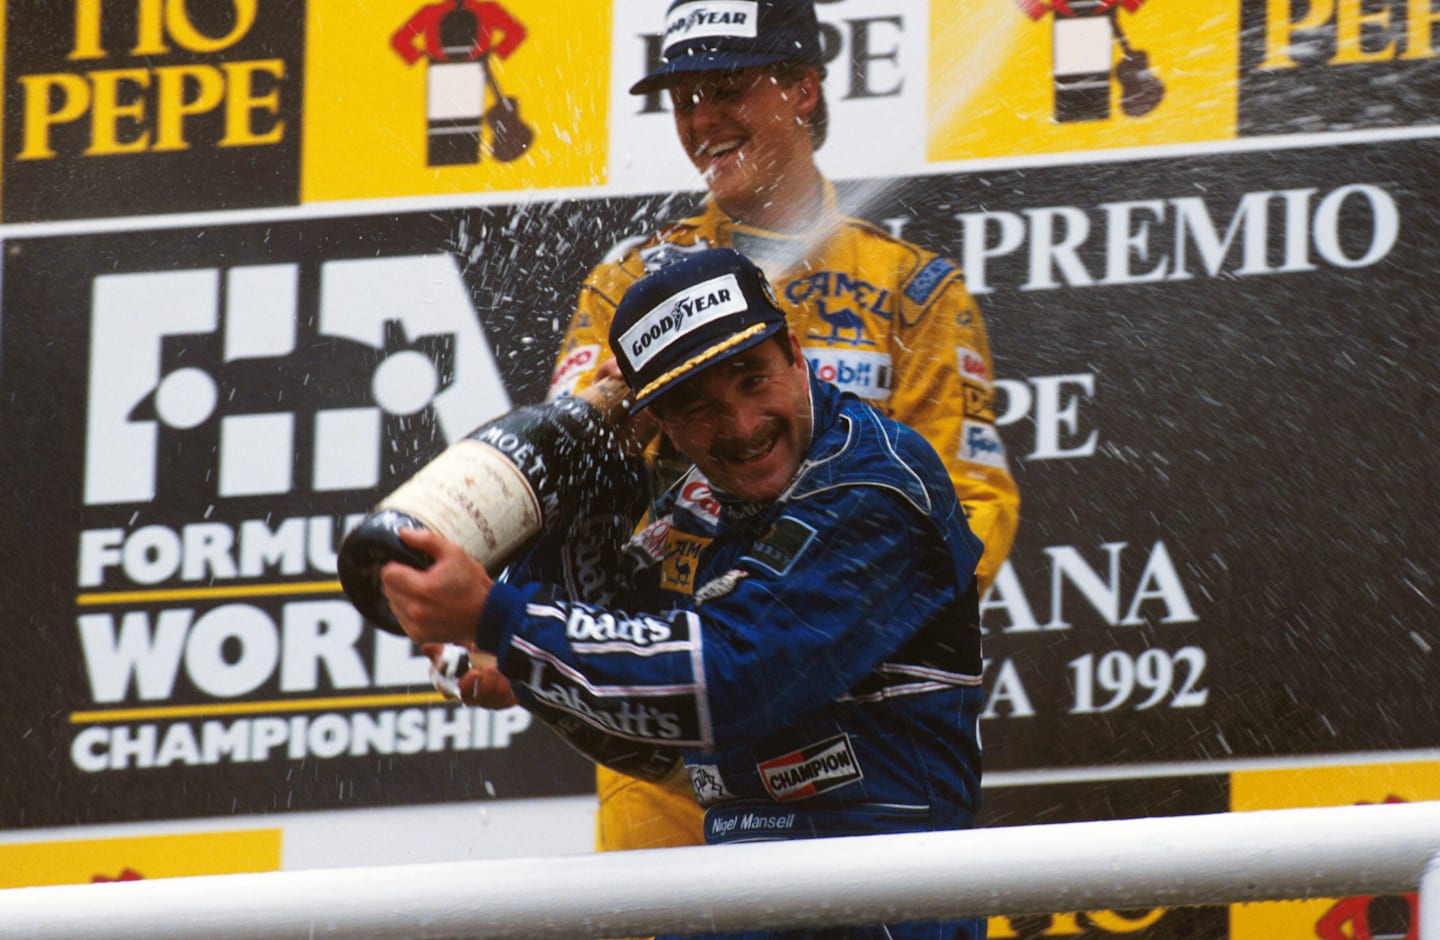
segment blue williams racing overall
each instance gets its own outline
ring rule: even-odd
[[[969,530],[943,463],[919,434],[812,376],[813,438],[804,462],[784,493],[771,504],[732,503],[689,475],[671,488],[657,516],[624,548],[632,569],[620,589],[579,596],[563,552],[574,526],[553,533],[491,590],[477,633],[479,647],[494,651],[520,702],[562,734],[579,727],[641,750],[681,754],[705,814],[705,840],[715,843],[968,828],[980,799],[981,645],[974,571],[983,546]],[[816,933],[776,932],[775,937],[983,937],[983,920],[946,924],[901,924]]]

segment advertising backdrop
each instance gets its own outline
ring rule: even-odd
[[[448,444],[492,416],[541,398],[581,280],[616,244],[694,209],[701,185],[677,144],[665,98],[625,93],[656,56],[663,3],[511,3],[9,0],[3,4],[4,131],[0,149],[0,518],[6,647],[0,677],[0,851],[23,883],[285,867],[286,819],[352,809],[524,804],[591,793],[591,767],[520,709],[490,713],[445,704],[410,644],[367,627],[338,590],[334,551],[350,524]],[[1440,15],[1424,0],[1232,0],[1212,5],[1159,0],[820,0],[832,132],[819,157],[850,212],[956,260],[985,315],[996,366],[987,386],[1024,504],[1016,548],[983,602],[987,825],[1435,798],[1440,647],[1436,433],[1440,210]],[[991,921],[991,936],[1297,937],[1366,940],[1414,923],[1409,899],[1338,899],[1207,912],[1084,912]],[[824,364],[842,383],[870,366],[861,334]],[[194,832],[140,831],[114,843],[104,828],[190,822]],[[264,818],[264,828],[224,834],[221,818]],[[215,852],[164,839],[213,836]]]
[[[610,61],[610,4],[600,3],[510,3],[482,25],[488,47],[482,61],[445,53],[433,40],[454,0],[390,0],[361,4],[336,0],[310,0],[307,30],[323,39],[310,45],[308,67],[312,76],[305,108],[308,134],[302,177],[302,198],[307,202],[400,196],[604,185],[606,181],[607,113],[603,77]],[[504,95],[515,100],[518,119],[533,135],[528,148],[516,154],[496,150],[494,127],[481,127],[480,115],[499,105],[485,79],[486,68]],[[447,145],[447,140],[469,141],[468,148]]]
[[[1026,501],[1018,548],[984,601],[989,685],[987,766],[996,770],[1429,747],[1438,720],[1427,558],[1440,549],[1422,500],[1440,468],[1425,415],[1438,380],[1428,257],[1437,142],[1426,138],[1088,166],[938,174],[846,188],[878,222],[960,259],[988,317],[997,354],[997,413]],[[247,710],[286,714],[333,707],[333,696],[384,695],[423,683],[423,662],[398,640],[370,631],[334,591],[334,549],[346,525],[454,438],[543,388],[570,296],[522,284],[574,285],[600,254],[598,236],[664,210],[654,198],[626,197],[421,213],[14,240],[5,265],[4,440],[27,459],[3,466],[7,532],[41,524],[50,535],[11,562],[6,577],[55,588],[28,606],[26,639],[7,664],[17,693],[66,675],[65,709],[35,716],[14,761],[56,761],[80,786],[140,769],[322,757],[335,772],[353,758],[354,782],[308,795],[285,788],[289,806],[331,806],[367,785],[378,800],[455,798],[480,792],[467,775],[409,791],[374,771],[374,755],[405,753],[419,706],[384,712],[380,730],[348,713],[165,725],[166,708],[248,702]],[[572,765],[542,750],[533,779],[511,758],[480,774],[514,796],[581,785]],[[499,748],[485,712],[466,718],[425,711],[426,747]],[[127,784],[124,797],[94,807],[98,818],[143,818],[151,801]],[[41,824],[53,800],[39,793],[10,823]],[[246,786],[241,808],[268,809],[280,798]],[[189,774],[141,774],[185,789]],[[550,740],[537,727],[512,747]],[[155,709],[141,724],[115,715]],[[467,738],[447,722],[478,721]]]
[[[7,222],[148,214],[295,204],[298,200],[306,44],[305,23],[297,4],[242,0],[221,4],[163,3],[153,0],[106,4],[97,0],[7,0],[5,7],[5,108],[2,217]]]

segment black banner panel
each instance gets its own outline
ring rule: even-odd
[[[987,768],[1005,769],[1348,752],[1433,746],[1440,705],[1427,691],[1437,680],[1434,557],[1440,543],[1426,502],[1440,473],[1431,414],[1440,377],[1430,244],[1439,154],[1434,140],[1269,151],[925,180],[896,195],[916,216],[906,235],[956,251],[987,313],[996,355],[1000,419],[1022,492],[1022,522],[1012,565],[985,600],[988,670]]]
[[[581,276],[578,266],[563,273],[566,299],[542,310],[526,287],[525,261],[549,239],[544,212],[504,211],[191,228],[19,240],[6,243],[0,435],[12,457],[0,464],[1,524],[12,535],[2,583],[18,599],[5,620],[13,647],[3,666],[6,779],[55,781],[54,786],[15,788],[0,798],[5,827],[579,793],[593,786],[591,767],[521,709],[493,714],[445,705],[432,691],[425,660],[405,640],[370,629],[339,592],[334,552],[347,526],[455,438],[544,388],[549,354]]]
[[[986,789],[980,824],[986,826],[1024,826],[1072,823],[1101,819],[1198,815],[1227,812],[1230,808],[1228,776],[1214,775],[1095,780],[1081,783],[991,786]],[[1092,940],[1122,936],[1136,940],[1212,940],[1230,935],[1230,911],[1224,907],[1073,911],[989,918],[988,940],[1035,940],[1058,937]]]
[[[7,222],[100,217],[288,205],[298,203],[305,38],[303,3],[251,0],[206,4],[133,0],[103,3],[98,0],[10,0],[6,8],[3,220]]]
[[[512,406],[540,399],[581,278],[614,241],[684,213],[684,201],[655,196],[23,238],[5,242],[0,350],[0,518],[11,547],[1,573],[9,647],[1,665],[5,779],[55,781],[0,796],[0,826],[15,827],[584,793],[593,786],[589,766],[521,712],[473,713],[440,702],[410,645],[367,628],[337,591],[333,552],[345,527],[451,441]],[[1432,415],[1440,376],[1433,316],[1437,141],[1416,139],[928,176],[844,188],[856,212],[960,261],[985,313],[995,354],[997,414],[1024,503],[1017,547],[986,600],[986,769],[1008,772],[1432,747],[1439,716],[1432,484],[1440,475]]]
[[[1240,137],[1434,124],[1436,101],[1440,94],[1440,12],[1430,0],[1240,0],[1238,130]]]

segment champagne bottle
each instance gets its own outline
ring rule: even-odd
[[[572,396],[564,396],[544,404],[519,408],[483,425],[457,441],[380,502],[343,541],[338,555],[338,575],[348,599],[369,621],[390,632],[403,635],[380,586],[380,568],[395,560],[423,570],[433,559],[401,542],[398,531],[405,528],[427,528],[456,543],[494,574],[568,505],[581,499],[588,488],[622,458],[617,429],[628,405],[629,391],[621,378],[609,377]]]

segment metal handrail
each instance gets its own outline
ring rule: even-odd
[[[655,850],[559,857],[202,877],[0,890],[0,940],[156,940],[160,938],[415,940],[480,937],[534,940],[742,930],[765,926],[810,926],[1095,909],[1132,909],[1420,891],[1423,940],[1440,940],[1436,897],[1440,895],[1440,801],[1288,810]]]
[[[1419,908],[1418,913],[1419,923],[1418,936],[1419,940],[1440,940],[1440,851],[1428,860],[1422,876],[1418,901]]]

